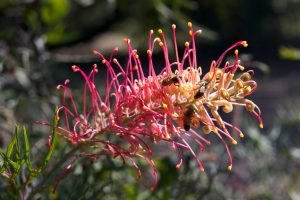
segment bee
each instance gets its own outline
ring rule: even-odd
[[[198,84],[200,85],[199,90],[195,93],[194,98],[195,99],[201,98],[204,94],[206,90],[209,83],[209,81],[207,80],[203,80],[205,81],[200,81]]]
[[[188,106],[185,111],[183,117],[183,126],[185,130],[185,131],[189,131],[190,129],[190,125],[195,114],[195,111],[193,107],[192,106]]]
[[[179,86],[180,82],[179,77],[177,76],[172,76],[174,77],[169,77],[163,80],[162,81],[162,85],[164,86],[168,86],[172,84],[176,85],[174,86]]]

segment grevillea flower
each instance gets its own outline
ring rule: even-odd
[[[206,146],[210,144],[205,134],[213,133],[224,143],[229,159],[228,170],[232,169],[232,160],[228,143],[237,144],[236,136],[245,137],[239,128],[222,120],[218,111],[222,110],[226,113],[232,112],[235,106],[242,106],[257,118],[262,129],[263,125],[260,110],[257,105],[246,97],[255,91],[257,84],[252,78],[254,74],[253,70],[241,73],[235,73],[239,71],[244,71],[244,67],[240,65],[237,46],[247,47],[247,41],[239,41],[228,48],[217,60],[212,62],[207,73],[203,74],[202,70],[197,63],[195,36],[201,34],[201,30],[193,30],[192,23],[188,22],[189,41],[185,43],[183,55],[179,55],[175,32],[176,26],[172,24],[173,43],[175,58],[172,62],[169,58],[169,52],[164,32],[159,28],[157,37],[153,37],[154,31],[150,30],[147,54],[148,58],[148,67],[147,76],[136,49],[133,50],[130,39],[124,39],[128,52],[128,59],[123,67],[114,56],[119,49],[115,48],[109,58],[96,51],[92,52],[101,59],[101,66],[99,70],[106,68],[107,72],[105,88],[95,83],[95,76],[98,71],[98,67],[95,63],[91,71],[88,75],[79,66],[72,66],[73,71],[81,74],[84,80],[82,99],[82,107],[78,103],[67,86],[69,80],[57,87],[62,91],[62,103],[57,112],[57,117],[62,116],[63,123],[58,129],[57,135],[61,136],[75,145],[84,144],[79,156],[84,156],[96,159],[102,156],[120,157],[124,162],[129,161],[135,168],[140,178],[141,172],[135,159],[142,159],[153,168],[155,180],[152,190],[157,186],[157,172],[149,144],[154,148],[156,143],[163,141],[169,142],[178,153],[179,161],[176,167],[180,167],[183,161],[181,150],[188,150],[196,160],[200,170],[205,171],[202,163],[190,143],[196,143],[203,152]],[[159,73],[153,63],[152,56],[153,52],[156,47],[162,48],[165,65]],[[235,61],[231,63],[222,61],[226,54],[234,49]],[[230,131],[238,133],[232,135]]]

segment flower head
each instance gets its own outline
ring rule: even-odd
[[[90,148],[83,150],[80,155],[90,157],[95,159],[104,155],[109,155],[114,158],[119,157],[125,162],[130,161],[137,171],[139,177],[141,173],[135,158],[140,158],[147,162],[153,169],[155,178],[157,177],[155,164],[152,159],[152,152],[149,146],[150,142],[155,144],[161,141],[168,141],[177,151],[180,158],[176,168],[180,167],[182,163],[182,149],[188,150],[195,158],[201,171],[205,171],[202,163],[189,143],[193,141],[201,147],[201,151],[205,151],[205,146],[210,144],[205,135],[211,132],[217,136],[225,145],[229,159],[228,170],[232,169],[232,160],[227,141],[237,145],[236,135],[229,132],[228,128],[238,134],[241,138],[245,136],[240,129],[233,125],[224,121],[219,114],[220,109],[227,113],[231,113],[235,106],[241,106],[258,118],[261,128],[263,125],[260,116],[261,112],[257,105],[246,97],[255,91],[257,84],[252,78],[254,74],[253,69],[239,74],[235,73],[245,69],[240,63],[237,47],[241,46],[246,47],[248,42],[244,41],[238,42],[229,47],[216,61],[212,61],[211,65],[207,73],[203,74],[202,68],[198,66],[197,61],[195,37],[200,34],[201,30],[194,30],[192,25],[189,21],[189,41],[185,42],[185,48],[182,56],[179,56],[175,32],[176,26],[172,25],[173,44],[175,51],[175,60],[171,61],[169,57],[169,52],[164,32],[159,28],[157,37],[153,37],[154,31],[150,30],[147,54],[148,58],[148,72],[144,72],[137,50],[133,49],[129,38],[124,39],[128,52],[128,60],[123,67],[114,56],[119,49],[115,48],[108,59],[97,51],[93,53],[101,59],[101,70],[104,66],[107,71],[105,90],[95,82],[95,76],[98,71],[96,63],[88,75],[79,66],[72,66],[73,71],[81,74],[84,80],[82,98],[82,107],[78,105],[67,86],[69,80],[57,87],[62,91],[62,104],[57,111],[57,117],[62,116],[65,125],[59,126],[57,134],[75,144],[84,143]],[[165,67],[159,73],[154,67],[152,56],[155,46],[162,48]],[[235,50],[235,61],[231,63],[222,61],[230,50]],[[156,179],[153,188],[158,184]],[[202,131],[197,129],[202,127]]]

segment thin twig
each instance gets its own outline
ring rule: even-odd
[[[44,190],[49,179],[57,169],[59,169],[61,165],[63,165],[65,161],[81,147],[84,145],[80,144],[71,149],[67,154],[65,154],[61,160],[52,167],[50,171],[46,173],[45,178],[34,188],[33,189],[29,195],[27,199],[32,199],[36,193],[37,193]]]

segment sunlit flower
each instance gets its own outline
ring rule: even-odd
[[[107,72],[105,88],[95,83],[95,76],[99,69],[95,63],[93,68],[88,75],[79,66],[72,66],[73,71],[81,74],[84,80],[82,99],[82,106],[78,103],[67,86],[69,80],[57,87],[62,91],[62,104],[57,111],[57,117],[61,116],[64,124],[59,127],[57,134],[74,144],[86,144],[80,155],[96,159],[105,155],[122,158],[123,162],[129,161],[136,168],[139,178],[142,174],[136,161],[137,158],[142,159],[152,167],[154,171],[155,182],[152,189],[157,186],[157,170],[152,158],[152,152],[149,146],[150,142],[155,144],[161,141],[168,141],[179,154],[179,161],[176,167],[180,167],[183,159],[181,151],[185,149],[191,153],[197,162],[200,170],[205,171],[202,163],[190,143],[195,142],[203,152],[206,146],[210,144],[205,134],[213,133],[224,143],[229,159],[228,170],[232,169],[232,160],[228,143],[237,144],[237,134],[241,138],[245,136],[240,129],[222,120],[219,111],[221,110],[226,113],[232,112],[235,106],[243,106],[259,120],[261,129],[264,126],[260,117],[261,113],[257,105],[246,97],[255,91],[257,84],[252,78],[255,72],[251,70],[241,73],[235,73],[239,71],[244,71],[244,67],[240,65],[237,46],[247,47],[247,41],[238,42],[229,47],[216,61],[212,61],[211,65],[207,73],[203,74],[202,70],[197,63],[195,36],[200,35],[202,31],[193,29],[192,23],[188,22],[189,41],[185,42],[183,55],[179,56],[175,32],[176,26],[172,24],[173,46],[175,50],[175,60],[171,61],[169,57],[169,52],[164,32],[159,28],[157,37],[153,37],[154,31],[150,30],[147,54],[148,58],[148,71],[143,71],[146,67],[141,63],[137,50],[133,49],[130,39],[124,39],[128,52],[128,61],[122,66],[114,56],[119,49],[115,48],[109,58],[104,57],[100,52],[94,51],[95,55],[101,59],[101,70],[106,67]],[[162,70],[158,72],[152,61],[153,50],[158,47],[162,49],[165,64]],[[235,61],[231,63],[222,61],[226,54],[234,49]],[[237,133],[232,135],[227,128]]]

